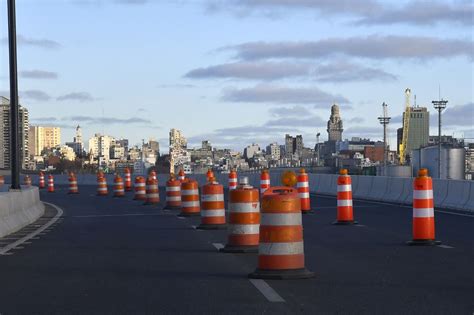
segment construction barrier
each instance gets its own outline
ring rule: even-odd
[[[299,173],[297,177],[297,189],[301,204],[301,210],[303,214],[306,214],[311,212],[310,198],[310,194],[309,181],[308,174],[304,171],[306,170],[302,168]]]
[[[237,176],[237,172],[233,169],[229,174],[228,183],[228,189],[231,190],[236,189],[238,180]]]
[[[39,178],[38,185],[39,189],[44,189],[45,187],[45,180],[44,173],[42,172],[39,173]]]
[[[258,254],[258,265],[256,270],[248,276],[251,278],[272,279],[300,279],[313,277],[314,273],[308,271],[305,267],[302,217],[300,201],[297,190],[289,187],[272,187],[265,192],[262,198],[262,208],[260,228],[260,234]]]
[[[467,203],[469,199],[470,191],[469,187],[462,181],[455,180],[451,180],[448,184],[447,198],[442,202],[441,207],[452,208],[452,209],[463,210],[463,205]]]
[[[105,177],[99,177],[97,180],[97,196],[106,196],[108,195],[108,191],[107,182]]]
[[[226,227],[225,205],[224,202],[224,190],[223,185],[218,184],[213,177],[209,178],[209,183],[203,186],[201,196],[201,224],[196,228],[201,229],[225,229]]]
[[[239,184],[236,189],[229,192],[229,200],[228,204],[229,212],[228,241],[225,247],[220,251],[237,253],[254,252],[258,252],[259,236],[260,212],[259,193],[258,189],[254,188],[248,184],[248,177],[244,177],[240,179]]]
[[[117,174],[115,177],[114,181],[113,190],[113,197],[120,198],[125,196],[124,183],[122,178]]]
[[[181,208],[181,183],[180,181],[175,179],[172,175],[169,180],[166,183],[166,204],[165,209],[168,210],[176,210]]]
[[[132,191],[132,187],[131,172],[129,168],[125,168],[124,173],[124,188],[126,192]]]
[[[31,177],[28,175],[27,174],[24,178],[24,185],[27,187],[31,187],[32,183]]]
[[[263,196],[263,194],[268,188],[270,188],[270,175],[268,171],[269,170],[264,169],[261,173],[260,180],[260,192]]]
[[[69,194],[77,194],[79,193],[77,181],[76,176],[75,178],[74,174],[70,174],[69,178],[68,193]]]
[[[134,188],[135,192],[133,200],[146,200],[146,182],[145,178],[141,176],[137,176],[135,179]]]
[[[340,169],[340,175],[337,181],[337,220],[332,224],[339,225],[346,225],[357,224],[357,221],[354,221],[353,214],[353,206],[352,193],[351,178],[348,174],[348,171],[345,169]]]
[[[159,204],[160,201],[159,192],[158,180],[154,178],[151,172],[146,182],[146,199],[144,204],[147,205],[155,205]]]
[[[181,211],[179,215],[183,217],[192,216],[196,216],[200,215],[199,191],[198,183],[194,180],[188,179],[181,183]]]
[[[178,180],[180,181],[184,181],[186,177],[185,176],[184,170],[182,169],[180,169],[178,175]]]
[[[49,175],[48,178],[48,192],[51,193],[55,192],[54,179],[55,178],[51,175]]]

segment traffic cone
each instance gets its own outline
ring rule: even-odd
[[[124,173],[124,187],[126,192],[132,191],[132,190],[131,172],[129,168],[125,168]]]
[[[262,198],[262,215],[260,229],[260,239],[258,255],[258,266],[256,270],[248,276],[251,278],[270,279],[300,279],[313,277],[315,273],[308,271],[305,267],[303,234],[301,204],[297,189],[288,187],[272,187],[265,192]]]
[[[146,182],[145,178],[141,176],[137,176],[135,179],[134,187],[135,189],[134,200],[146,200]]]
[[[413,240],[406,243],[409,245],[427,245],[429,246],[442,244],[441,242],[435,240],[435,227],[434,212],[433,189],[432,178],[428,176],[428,169],[419,169],[418,176],[414,181],[413,186]]]
[[[39,186],[38,184],[39,189],[44,189],[45,187],[45,179],[44,174],[45,173],[41,172],[39,174],[39,184],[38,182]]]
[[[183,217],[192,216],[196,216],[200,215],[199,191],[198,184],[195,180],[189,179],[181,183],[181,211],[179,215]]]
[[[48,178],[48,193],[53,193],[55,192],[54,181],[53,175],[49,175]]]
[[[264,169],[261,174],[260,181],[260,193],[263,195],[265,191],[269,188],[270,188],[270,175],[267,169]]]
[[[213,178],[214,178],[214,174],[211,169],[212,168],[209,168],[206,174],[207,180],[208,183],[212,177]]]
[[[178,180],[182,182],[185,180],[185,174],[183,169],[180,169],[178,175]]]
[[[114,197],[118,197],[120,198],[125,196],[125,193],[123,180],[117,173],[114,179],[113,196]]]
[[[153,169],[149,174],[150,177],[151,175],[152,179],[157,180],[157,175],[155,171]]]
[[[74,174],[75,173],[71,173],[68,178],[69,185],[68,190],[68,194],[77,194],[79,193],[78,189],[77,180]]]
[[[24,178],[24,185],[28,187],[31,187],[32,181],[31,182],[31,177],[28,175],[27,174]]]
[[[233,168],[229,174],[228,185],[229,190],[233,190],[237,188],[237,181],[238,183],[237,173]]]
[[[97,196],[107,196],[108,194],[108,189],[106,179],[105,177],[99,177],[97,183],[98,181],[97,192]]]
[[[150,174],[146,182],[146,200],[144,204],[147,205],[155,205],[159,204],[160,200],[159,195],[159,191],[158,180],[153,178],[153,174]]]
[[[308,174],[306,173],[304,168],[302,168],[299,173],[297,177],[297,189],[301,203],[301,209],[303,214],[307,214],[311,212],[310,198],[310,194],[309,183]]]
[[[226,227],[225,207],[224,200],[224,192],[223,185],[218,184],[212,176],[207,184],[202,187],[201,202],[201,224],[196,228],[209,230],[214,229],[225,229]]]
[[[347,169],[340,169],[340,175],[337,181],[337,221],[333,222],[334,225],[351,225],[359,223],[354,221],[353,214],[353,208],[351,178],[348,174]]]
[[[237,188],[229,192],[229,204],[228,202],[229,212],[228,241],[225,247],[221,249],[222,252],[241,253],[254,252],[258,252],[259,236],[260,212],[259,193],[258,189],[254,188],[248,184],[248,178],[246,177],[241,178]]]
[[[166,203],[165,210],[173,210],[180,209],[181,207],[181,183],[180,181],[175,179],[174,174],[171,174],[170,178],[169,179],[166,183]]]

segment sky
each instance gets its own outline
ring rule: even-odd
[[[190,147],[198,147],[205,138],[217,147],[240,150],[254,142],[263,147],[272,142],[283,144],[285,134],[302,134],[305,146],[313,147],[319,131],[322,141],[327,139],[326,125],[332,103],[339,104],[344,126],[343,139],[357,136],[382,140],[382,128],[377,119],[382,113],[382,102],[387,103],[392,122],[389,126],[389,141],[392,149],[396,149],[396,129],[400,127],[406,88],[410,88],[418,106],[428,106],[430,113],[431,134],[437,135],[437,117],[430,102],[441,97],[448,100],[448,107],[444,114],[444,134],[474,139],[473,62],[473,2],[468,0],[386,1],[374,0],[48,0],[17,0],[18,67],[20,103],[29,109],[31,125],[62,127],[62,142],[72,141],[75,125],[81,125],[85,139],[99,132],[119,138],[128,138],[132,145],[151,138],[158,140],[163,151],[167,151],[169,128],[179,128],[188,139]],[[7,0],[0,0],[0,94],[9,97],[7,27]]]

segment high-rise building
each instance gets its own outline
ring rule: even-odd
[[[76,128],[76,135],[73,139],[73,142],[67,142],[66,145],[67,146],[73,149],[74,152],[76,156],[81,157],[85,156],[84,155],[84,147],[82,137],[82,131],[80,126],[78,125]]]
[[[0,168],[7,169],[11,168],[10,129],[10,102],[7,98],[0,96]],[[29,119],[28,110],[20,105],[19,108],[19,132],[20,154],[20,159],[22,162],[22,166],[25,170],[29,165]]]
[[[245,148],[243,153],[244,157],[244,158],[248,159],[253,158],[256,154],[260,153],[260,149],[259,145],[254,143],[255,144],[250,145]]]
[[[429,141],[429,112],[426,107],[411,107],[410,114],[409,126],[408,131],[408,141],[406,147],[406,152],[410,157],[412,154],[412,150],[419,149],[428,145]],[[401,127],[397,132],[397,148],[399,148],[402,140],[403,130]]]
[[[266,154],[271,156],[271,159],[274,160],[279,160],[281,157],[281,152],[280,147],[277,142],[269,144],[266,148]]]
[[[333,104],[331,108],[331,113],[330,118],[327,124],[328,140],[329,141],[342,141],[343,124],[342,120],[340,116],[339,106],[337,104]]]
[[[182,165],[191,161],[190,156],[187,151],[187,140],[183,135],[180,130],[174,128],[170,130],[169,137],[169,143],[170,165],[170,171],[174,173],[174,166]]]
[[[110,159],[110,150],[111,146],[115,144],[115,140],[112,136],[102,135],[97,133],[89,139],[89,152],[91,156],[91,159],[95,159],[99,161],[103,161],[107,164]]]
[[[51,149],[56,147],[61,144],[61,131],[59,127],[30,126],[29,131],[29,151],[30,155],[35,156],[41,156],[44,149]]]
[[[302,135],[298,135],[295,137],[293,137],[286,133],[285,138],[285,157],[288,158],[300,158],[302,154],[303,148],[304,147]]]

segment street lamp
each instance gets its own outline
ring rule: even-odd
[[[448,101],[446,100],[441,99],[437,101],[432,101],[432,103],[434,107],[438,112],[438,175],[440,179],[441,177],[441,112],[446,108]]]
[[[18,92],[17,65],[17,54],[16,31],[16,23],[15,0],[8,0],[7,4],[8,10],[8,29],[9,51],[9,65],[10,87],[10,135],[11,169],[11,189],[20,189],[20,159],[19,136],[19,115]]]

